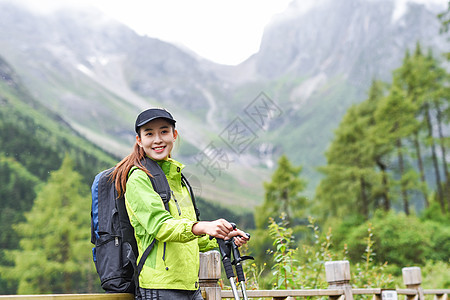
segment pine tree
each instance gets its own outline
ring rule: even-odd
[[[449,104],[448,99],[448,74],[444,69],[438,66],[438,62],[433,57],[431,50],[426,57],[422,51],[420,43],[417,43],[414,53],[411,56],[407,50],[402,66],[394,72],[394,80],[405,92],[407,97],[416,107],[416,118],[419,122],[412,136],[417,159],[421,182],[421,189],[424,196],[425,207],[429,207],[428,192],[422,155],[422,147],[430,149],[431,157],[436,185],[437,194],[442,210],[445,211],[444,199],[449,198],[442,186],[448,181],[448,168],[446,158],[446,141],[448,138],[444,136],[443,128],[448,122],[448,110]],[[439,156],[442,162],[439,162]]]
[[[326,207],[325,211],[332,215],[343,216],[352,211],[363,215],[367,217],[369,212],[369,192],[371,170],[369,160],[368,151],[365,151],[367,145],[362,139],[367,129],[357,106],[354,106],[349,109],[336,133],[336,137],[326,154],[328,165],[324,168],[319,169],[326,175],[325,179],[321,181],[317,193],[317,197],[323,201]]]
[[[26,221],[15,226],[16,233],[21,237],[20,244],[21,249],[11,253],[15,256],[15,266],[10,272],[19,282],[18,293],[22,294],[49,293],[70,293],[87,291],[87,278],[93,271],[93,264],[90,255],[89,232],[89,189],[81,183],[81,175],[73,171],[73,161],[66,156],[60,169],[51,173],[49,181],[38,194],[31,211],[25,214]]]
[[[416,119],[420,119],[421,111],[421,107],[418,100],[417,83],[419,74],[414,67],[414,62],[408,50],[407,49],[402,66],[393,72],[394,74],[395,82],[400,85],[405,92],[405,97],[414,104],[416,105]],[[428,188],[422,154],[423,136],[423,126],[419,123],[412,134],[411,138],[412,140],[420,176],[420,189],[423,196],[425,208],[429,206],[429,201]]]
[[[441,34],[447,34],[447,40],[450,41],[450,37],[448,35],[450,27],[450,2],[448,2],[447,10],[439,14],[438,16],[441,22],[442,26],[440,30]],[[446,52],[445,55],[448,61],[449,59],[450,61],[450,52]]]
[[[2,205],[0,212],[0,245],[0,294],[14,294],[17,288],[17,284],[15,280],[6,280],[6,273],[1,269],[12,265],[13,260],[8,258],[7,252],[19,248],[19,239],[12,228],[14,224],[24,221],[23,212],[31,209],[34,200],[36,196],[36,187],[41,183],[39,179],[33,175],[22,165],[11,157],[6,157],[0,153],[0,197]]]
[[[286,155],[282,155],[278,161],[278,167],[274,172],[271,179],[271,182],[264,182],[265,196],[264,203],[259,207],[256,208],[255,220],[258,229],[263,229],[267,228],[269,217],[276,219],[282,214],[285,214],[285,220],[286,224],[292,226],[293,219],[302,217],[305,209],[306,198],[300,194],[306,188],[306,182],[298,176],[301,174],[302,166],[294,167]]]
[[[435,126],[429,127],[429,131],[436,141],[436,148],[439,148],[441,153],[441,164],[443,171],[442,187],[441,191],[443,199],[440,201],[443,212],[445,207],[444,199],[447,199],[447,210],[450,211],[450,206],[449,173],[447,159],[447,141],[448,137],[444,136],[444,132],[443,127],[449,123],[450,86],[448,86],[449,78],[449,74],[442,68],[439,66],[430,49],[427,56],[423,58],[427,74],[426,78],[427,88],[425,95],[430,104],[430,115],[432,112],[435,116],[434,121]],[[433,133],[433,127],[437,129],[437,133]],[[447,190],[443,188],[447,186]]]
[[[422,121],[422,130],[425,136],[423,143],[430,148],[436,185],[437,195],[442,211],[445,212],[445,204],[444,199],[450,197],[450,195],[446,195],[443,186],[447,180],[448,175],[447,164],[445,156],[446,151],[445,146],[445,138],[441,129],[446,122],[445,112],[449,105],[448,88],[448,75],[444,69],[438,66],[437,61],[433,58],[431,50],[426,57],[422,51],[420,43],[417,43],[414,54],[410,59],[410,71],[408,75],[403,77],[404,84],[409,91],[409,94],[418,107],[418,113],[417,118]],[[440,144],[442,163],[439,163],[439,159],[438,148]],[[438,133],[435,132],[437,127]]]
[[[335,133],[335,138],[326,153],[327,165],[319,169],[325,176],[318,186],[316,197],[321,202],[322,210],[327,212],[331,216],[343,216],[356,213],[368,218],[372,209],[380,206],[378,199],[382,198],[385,209],[389,209],[390,205],[387,168],[383,158],[385,152],[384,145],[379,143],[379,139],[374,134],[378,133],[374,130],[375,122],[374,113],[380,100],[383,96],[384,92],[383,84],[378,81],[373,81],[367,100],[357,105],[352,106],[347,112]],[[381,171],[376,173],[375,165],[379,167]]]
[[[378,131],[378,137],[382,139],[381,143],[387,145],[395,145],[395,150],[400,178],[400,184],[401,196],[405,213],[410,214],[409,206],[408,187],[416,185],[410,183],[411,177],[405,175],[411,174],[410,169],[407,165],[407,161],[405,155],[406,149],[404,145],[404,140],[411,136],[417,126],[415,115],[416,108],[411,101],[408,101],[405,91],[403,91],[394,76],[394,81],[391,86],[389,94],[379,104],[375,112],[376,126],[376,131]],[[394,146],[391,151],[394,152]]]
[[[393,82],[390,86],[388,95],[384,95],[383,83],[373,81],[368,99],[349,108],[341,123],[335,133],[335,137],[326,153],[327,165],[319,169],[324,175],[316,191],[316,198],[322,211],[328,215],[341,217],[353,213],[361,214],[367,218],[374,209],[381,207],[386,211],[391,210],[391,200],[402,199],[404,212],[409,215],[411,193],[418,191],[423,194],[425,207],[429,206],[429,195],[425,169],[426,154],[431,155],[437,188],[437,194],[443,213],[445,209],[444,198],[450,203],[450,184],[446,155],[449,143],[444,128],[448,125],[450,118],[448,75],[444,69],[438,67],[437,61],[433,59],[431,53],[425,58],[418,43],[415,52],[411,56],[407,50],[402,66],[393,72]],[[417,161],[418,172],[412,162],[415,157]]]

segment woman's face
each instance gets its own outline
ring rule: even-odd
[[[137,143],[142,147],[147,155],[154,160],[167,160],[173,148],[175,141],[177,137],[177,131],[173,127],[171,123],[162,118],[158,118],[149,122],[145,124],[140,127],[140,137],[136,136]]]

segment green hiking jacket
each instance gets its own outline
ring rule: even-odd
[[[130,221],[135,230],[135,235],[139,252],[139,260],[142,254],[156,237],[156,242],[144,265],[139,277],[140,287],[150,289],[169,289],[192,290],[198,289],[199,251],[208,251],[218,246],[215,240],[210,240],[208,236],[199,237],[193,234],[191,230],[196,221],[196,214],[187,187],[181,184],[181,171],[184,165],[172,159],[165,161],[158,161],[168,180],[169,185],[173,193],[169,202],[170,213],[165,209],[162,200],[156,191],[155,193],[148,175],[143,171],[134,167],[130,172],[126,185],[125,202]]]

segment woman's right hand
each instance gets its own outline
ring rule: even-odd
[[[216,238],[219,238],[227,240],[235,237],[236,245],[240,246],[244,244],[248,241],[248,237],[246,233],[238,229],[233,228],[233,227],[229,222],[224,219],[220,219],[213,221],[200,221],[193,225],[192,232],[196,235],[201,235],[206,234]]]
[[[232,225],[227,221],[224,219],[217,219],[219,220],[211,221],[200,221],[194,224],[192,228],[192,232],[196,235],[201,235],[205,234],[209,235],[213,237],[225,239],[228,235],[230,232],[234,230]]]

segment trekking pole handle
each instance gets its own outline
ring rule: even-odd
[[[237,227],[235,223],[230,222],[231,226],[232,224],[233,230],[237,229]],[[250,238],[251,237],[249,233],[245,232],[246,235],[249,240]]]
[[[237,228],[235,223],[229,222],[232,226],[233,230],[235,230]],[[211,240],[216,237],[213,237],[215,236],[210,235],[209,234],[209,239]],[[216,238],[217,240],[219,239],[217,238]]]

